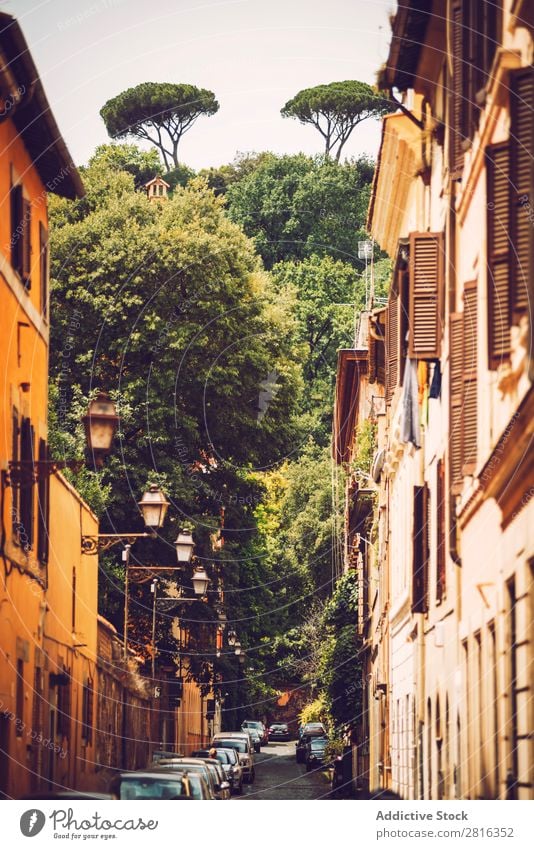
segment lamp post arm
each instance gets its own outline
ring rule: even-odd
[[[143,538],[156,538],[156,532],[144,532],[142,533],[102,534],[92,535],[83,535],[81,538],[81,550],[83,554],[93,555],[97,554],[101,551],[105,551],[118,544],[131,545],[138,539]]]

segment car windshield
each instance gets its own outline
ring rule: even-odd
[[[286,731],[288,726],[280,724],[275,724],[270,727],[274,730]]]
[[[233,765],[237,764],[238,760],[237,753],[233,749],[227,750],[222,751],[217,749],[217,755],[224,755],[228,758],[227,762]]]
[[[247,744],[244,740],[234,739],[229,739],[231,740],[218,741],[224,744],[224,748],[229,748],[233,749],[238,752],[243,753],[247,753]]]
[[[216,754],[216,757],[218,761],[222,764],[228,764],[233,762],[233,760],[231,760],[228,752],[218,750]]]
[[[312,739],[311,744],[311,749],[314,750],[320,750],[325,748],[327,744],[327,740],[325,740],[320,738],[318,739]]]
[[[137,778],[133,776],[131,777],[123,778],[120,785],[120,799],[125,800],[148,799],[174,799],[187,796],[187,793],[184,781],[179,777],[169,780],[162,777],[149,778],[151,777]]]
[[[254,729],[258,729],[258,730],[262,728],[262,723],[258,721],[245,721],[242,727],[247,728]]]

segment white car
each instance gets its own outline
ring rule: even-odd
[[[253,783],[255,777],[254,754],[254,750],[250,735],[245,732],[221,732],[213,736],[211,745],[217,748],[230,748],[235,750],[237,754],[242,767],[244,780],[248,783]]]

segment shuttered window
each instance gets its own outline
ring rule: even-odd
[[[428,609],[428,578],[429,556],[429,517],[430,503],[428,486],[414,486],[413,535],[413,576],[412,599],[412,612],[425,613]]]
[[[512,321],[517,322],[522,314],[527,311],[529,300],[529,286],[532,287],[532,275],[534,271],[534,156],[534,68],[530,66],[511,73],[511,87],[510,105],[511,119],[510,142],[510,237],[512,246],[510,272],[510,304]]]
[[[44,564],[48,562],[49,546],[49,474],[39,475],[38,488],[38,510],[37,533],[37,555],[40,562]],[[39,461],[48,461],[48,451],[46,441],[40,438],[39,443]]]
[[[31,289],[31,242],[30,238],[31,228],[31,206],[29,201],[24,197],[22,184],[12,186],[11,193],[11,263],[14,270],[18,273],[27,289]]]
[[[449,124],[450,166],[453,176],[460,177],[463,165],[462,132],[462,104],[463,100],[462,89],[462,72],[463,68],[462,55],[462,5],[461,0],[452,6],[451,32],[452,50],[452,82],[449,106],[450,113]]]
[[[463,313],[450,314],[449,323],[450,330],[449,345],[450,352],[449,361],[450,385],[449,455],[450,483],[451,493],[456,494],[461,491],[463,478],[462,473],[462,401],[463,379]]]
[[[446,584],[446,532],[445,519],[446,515],[445,508],[445,478],[443,461],[439,459],[437,464],[436,481],[436,592],[436,600],[441,602],[445,594]]]
[[[399,343],[398,314],[398,297],[396,292],[390,292],[387,314],[386,339],[386,403],[390,403],[398,383]]]
[[[385,385],[385,366],[386,310],[383,309],[371,316],[369,330],[369,383],[373,384],[377,382],[383,386]]]
[[[39,227],[39,266],[40,288],[40,301],[41,313],[46,319],[48,312],[48,233],[41,221]]]
[[[34,453],[34,430],[28,418],[23,418],[21,426],[21,461],[24,465],[22,477],[23,481],[20,491],[20,511],[19,534],[19,544],[27,553],[33,546],[34,502],[34,487],[32,471],[32,464],[35,458]]]
[[[488,365],[490,369],[495,369],[509,356],[510,346],[509,261],[510,257],[509,212],[510,179],[509,166],[509,143],[490,145],[486,150],[487,204],[487,233],[488,255],[487,267],[488,323]]]
[[[409,345],[409,357],[424,360],[440,357],[441,327],[441,298],[443,294],[443,233],[411,233],[410,238],[410,273],[409,316],[410,322]]]
[[[464,319],[463,384],[463,407],[462,411],[463,423],[462,474],[473,474],[476,466],[478,440],[477,436],[478,426],[478,396],[477,369],[478,347],[478,306],[477,285],[476,281],[465,284],[464,289]]]

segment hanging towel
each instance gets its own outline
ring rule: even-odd
[[[402,402],[401,425],[401,441],[412,443],[415,448],[420,448],[421,444],[420,433],[419,408],[418,399],[418,369],[417,360],[413,359],[408,359],[406,363],[404,379]]]
[[[440,360],[435,360],[432,381],[430,389],[429,397],[436,399],[440,398],[441,392],[441,382],[442,378],[441,375]]]

